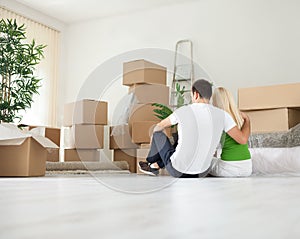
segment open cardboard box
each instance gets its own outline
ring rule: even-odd
[[[31,134],[28,132],[24,132],[18,129],[15,125],[9,124],[0,124],[0,176],[45,176],[47,153],[47,149],[56,149],[59,147],[48,139],[42,136]]]

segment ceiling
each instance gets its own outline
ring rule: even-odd
[[[169,5],[178,3],[182,2],[193,1],[191,0],[108,0],[110,1],[104,0],[15,0],[22,4],[32,8],[42,13],[57,19],[65,23],[72,23],[89,20],[97,18],[102,18],[119,15],[131,13],[138,11]]]

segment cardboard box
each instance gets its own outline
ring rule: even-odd
[[[166,105],[169,105],[169,87],[168,87],[164,85],[138,84],[133,84],[129,89],[129,93],[133,93],[136,101],[139,103],[145,104],[150,103],[158,103]]]
[[[59,148],[53,142],[48,139],[41,136],[33,135],[28,134],[30,133],[23,132],[13,125],[7,124],[0,124],[0,176],[41,176],[45,175],[46,166],[47,148]]]
[[[64,152],[64,162],[75,161],[92,162],[96,162],[100,161],[100,151],[95,149],[65,149]]]
[[[270,86],[247,88],[243,88],[238,90],[238,104],[240,110],[251,110],[266,109],[279,108],[283,108],[288,107],[286,108],[300,107],[300,83],[296,83],[292,84],[287,84]]]
[[[71,128],[72,136],[74,140],[75,148],[80,149],[101,149],[103,148],[104,140],[104,126],[102,125],[73,125]]]
[[[139,147],[137,144],[133,143],[132,144],[132,139],[131,135],[129,131],[129,126],[126,124],[122,125],[114,126],[110,127],[110,149],[135,149]]]
[[[125,85],[129,86],[138,83],[142,83],[157,84],[166,85],[166,81],[167,71],[166,67],[161,66],[145,60],[141,59],[141,60],[126,62],[123,65],[123,85]]]
[[[76,124],[84,124],[103,125],[107,125],[107,102],[102,101],[90,100],[87,99],[83,100],[71,103],[65,105],[64,110],[64,126],[70,126]]]
[[[153,133],[153,130],[157,123],[156,121],[138,121],[132,123],[132,142],[135,143],[150,143],[150,140]],[[171,135],[171,128],[169,128],[164,131],[167,136],[170,137]]]
[[[60,135],[61,131],[60,128],[56,128],[40,126],[29,126],[29,130],[34,133],[38,133],[36,134],[41,135],[49,139],[53,142],[58,146],[60,146]]]
[[[59,149],[49,149],[47,152],[47,156],[46,161],[55,162],[59,162]]]
[[[157,108],[158,107],[152,106],[152,104],[137,104],[133,106],[129,115],[129,128],[131,132],[132,126],[132,125],[134,122],[143,121],[149,121],[160,122],[160,119],[157,118],[153,110]]]
[[[114,150],[114,155],[113,157],[114,161],[125,161],[129,164],[129,168],[130,172],[135,173],[136,173],[136,149],[118,149]]]
[[[251,132],[254,133],[278,132],[282,131],[286,131],[293,127],[299,123],[300,123],[300,110],[291,109],[285,108],[282,108],[278,109],[274,109],[251,111],[244,111],[249,117],[250,118],[251,126]]]

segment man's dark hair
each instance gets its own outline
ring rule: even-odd
[[[212,95],[212,84],[206,80],[200,79],[201,80],[197,80],[193,83],[192,90],[193,94],[195,92],[199,93],[199,94],[201,98],[210,99]]]

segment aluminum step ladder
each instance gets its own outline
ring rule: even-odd
[[[170,106],[174,110],[184,105],[187,105],[191,103],[191,89],[194,79],[194,74],[193,51],[193,44],[191,40],[181,40],[176,43],[175,52],[174,67],[172,83],[171,95],[171,99]],[[186,54],[182,54],[185,52]]]

